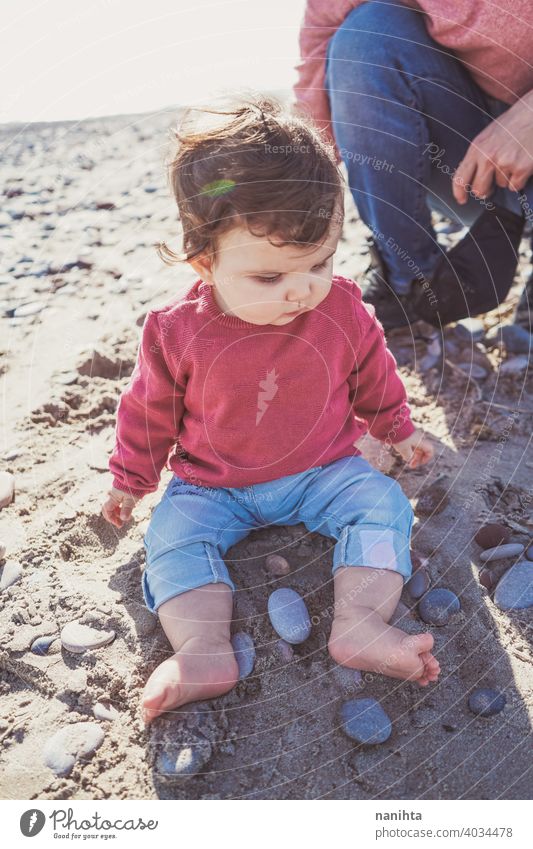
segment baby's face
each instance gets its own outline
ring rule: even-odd
[[[201,263],[190,262],[202,279],[214,287],[214,297],[221,310],[225,313],[257,325],[286,325],[297,317],[294,313],[302,307],[302,312],[313,309],[328,295],[332,284],[333,255],[336,250],[342,227],[336,220],[331,226],[326,240],[318,247],[287,245],[282,247],[273,246],[266,237],[252,235],[245,226],[235,227],[221,237],[216,261],[211,270]]]

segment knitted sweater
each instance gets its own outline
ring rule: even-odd
[[[118,403],[115,446],[109,465],[115,487],[139,497],[156,490],[164,464],[181,478],[196,485],[212,487],[241,487],[280,478],[360,452],[353,443],[368,430],[375,437],[393,444],[407,438],[414,430],[404,388],[393,356],[387,347],[381,324],[375,319],[373,307],[362,303],[360,287],[351,280],[335,274],[328,296],[314,309],[299,316],[286,325],[255,325],[220,311],[211,286],[199,278],[184,296],[147,314],[134,371]]]

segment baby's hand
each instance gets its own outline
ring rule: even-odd
[[[141,498],[133,496],[112,486],[108,493],[108,497],[102,506],[101,513],[107,521],[119,528],[130,519],[132,511],[136,504]]]
[[[417,429],[406,439],[393,445],[393,449],[397,450],[411,469],[427,463],[434,457],[434,448],[432,444],[421,430]]]

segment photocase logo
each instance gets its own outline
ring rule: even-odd
[[[30,809],[23,813],[20,819],[20,829],[23,835],[31,838],[41,832],[46,820],[45,814],[41,810],[35,809]]]
[[[272,400],[275,396],[277,394],[278,388],[276,381],[278,376],[274,368],[267,373],[267,377],[263,380],[259,381],[259,385],[261,390],[258,394],[258,411],[256,417],[256,426],[258,425],[268,407],[268,402]]]

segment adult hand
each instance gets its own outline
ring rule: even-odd
[[[410,468],[414,468],[427,463],[434,457],[434,448],[432,444],[421,430],[417,429],[406,439],[393,445],[393,448],[399,453]]]
[[[119,528],[129,520],[133,509],[141,498],[133,496],[112,486],[108,493],[108,497],[102,506],[101,513],[107,521]]]
[[[492,121],[471,143],[465,156],[457,168],[452,181],[452,188],[455,199],[462,205],[466,202],[470,193],[482,199],[490,195],[494,187],[494,180],[498,186],[515,191],[523,189],[528,179],[533,173],[533,89],[500,116]]]

